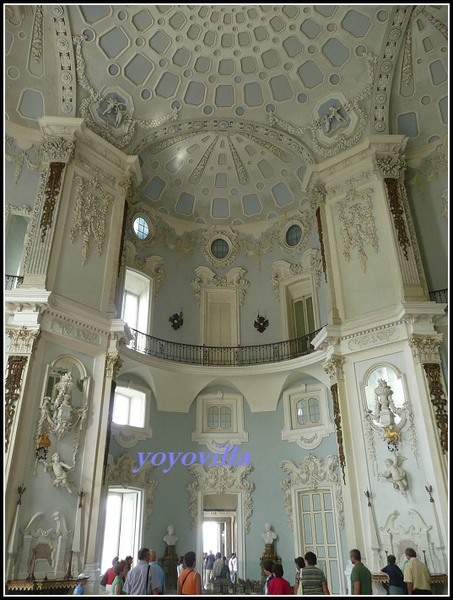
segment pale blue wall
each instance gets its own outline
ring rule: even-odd
[[[281,431],[284,426],[283,405],[280,397],[277,409],[271,412],[251,413],[246,400],[244,404],[245,426],[249,436],[249,442],[239,445],[238,454],[248,451],[253,469],[246,479],[254,483],[255,489],[252,494],[253,513],[250,519],[251,531],[246,537],[247,567],[247,577],[256,580],[260,579],[259,561],[264,551],[264,543],[261,537],[266,522],[270,522],[278,537],[275,550],[282,559],[285,572],[290,582],[294,584],[294,552],[293,533],[289,530],[284,505],[284,493],[279,483],[288,476],[279,466],[280,460],[288,459],[298,466],[309,452],[324,460],[330,454],[338,455],[335,432],[325,439],[320,446],[311,451],[303,450],[297,444],[281,441]],[[187,467],[176,463],[168,473],[163,474],[164,465],[155,467],[150,475],[159,482],[155,494],[154,510],[150,518],[150,528],[144,535],[144,544],[157,550],[158,558],[163,556],[165,545],[162,539],[169,523],[173,523],[178,540],[176,550],[179,555],[196,548],[196,539],[190,528],[191,522],[188,505],[190,496],[185,487],[194,480]],[[125,449],[119,446],[112,436],[110,452],[115,457],[128,452],[138,462],[138,452],[206,452],[206,446],[193,443],[190,438],[196,424],[196,402],[192,404],[187,414],[157,411],[154,396],[151,402],[150,422],[153,429],[153,439],[138,443],[131,449]],[[146,388],[144,381],[131,374],[121,374],[120,379],[133,381]],[[223,386],[215,386],[205,389],[202,393],[237,391]],[[341,537],[344,560],[348,554],[343,531]],[[304,379],[304,383],[311,383],[313,379]],[[301,385],[301,380],[290,387]],[[332,407],[329,401],[332,418]]]

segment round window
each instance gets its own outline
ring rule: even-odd
[[[133,225],[134,231],[139,239],[143,240],[147,238],[149,234],[149,226],[145,219],[141,217],[137,217],[134,221]]]
[[[229,246],[227,242],[222,238],[218,238],[212,242],[211,247],[211,251],[215,258],[219,259],[223,259],[228,255],[229,251]]]
[[[286,233],[286,241],[289,246],[293,247],[297,245],[300,241],[302,236],[302,230],[300,226],[295,224],[289,227]]]

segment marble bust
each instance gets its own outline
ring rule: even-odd
[[[260,534],[266,544],[272,544],[274,540],[277,536],[277,534],[271,530],[271,525],[268,523],[265,524],[265,529],[264,533]]]
[[[164,541],[170,546],[174,546],[176,543],[178,539],[174,531],[174,527],[171,523],[167,528],[167,533],[163,538]]]

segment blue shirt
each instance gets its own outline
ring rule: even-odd
[[[80,584],[78,584],[75,589],[73,593],[73,595],[83,595],[84,593],[84,586]]]
[[[165,573],[161,566],[159,565],[155,562],[154,562],[150,564],[152,564],[156,570],[159,580],[160,584],[158,587],[158,594],[162,594],[163,587],[165,586]]]
[[[137,565],[130,570],[127,576],[123,591],[131,595],[142,595],[153,594],[152,590],[159,587],[159,579],[153,564],[148,565],[147,560],[140,560]],[[146,590],[146,580],[149,566],[149,570],[148,585]]]
[[[389,585],[400,588],[403,588],[403,573],[399,567],[395,564],[389,564],[380,571],[386,573],[389,577]]]

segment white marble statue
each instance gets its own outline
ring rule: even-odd
[[[69,483],[67,479],[67,474],[74,468],[61,461],[59,453],[55,452],[52,456],[51,463],[44,463],[46,472],[53,471],[53,473],[55,478],[53,482],[53,486],[62,486],[66,488],[69,493],[73,493],[69,486]]]
[[[164,541],[170,546],[174,546],[179,538],[175,535],[174,527],[171,523],[167,528],[167,533],[163,538]]]
[[[383,473],[378,473],[378,477],[384,477],[392,483],[394,488],[400,491],[405,498],[407,495],[406,491],[408,487],[407,475],[405,471],[401,466],[401,464],[404,460],[408,460],[403,456],[395,456],[395,460],[394,462],[390,459],[385,460],[385,464],[388,469]]]
[[[265,530],[262,534],[261,536],[266,544],[272,544],[275,538],[276,539],[277,538],[277,534],[271,530],[271,526],[269,523],[265,523]]]

